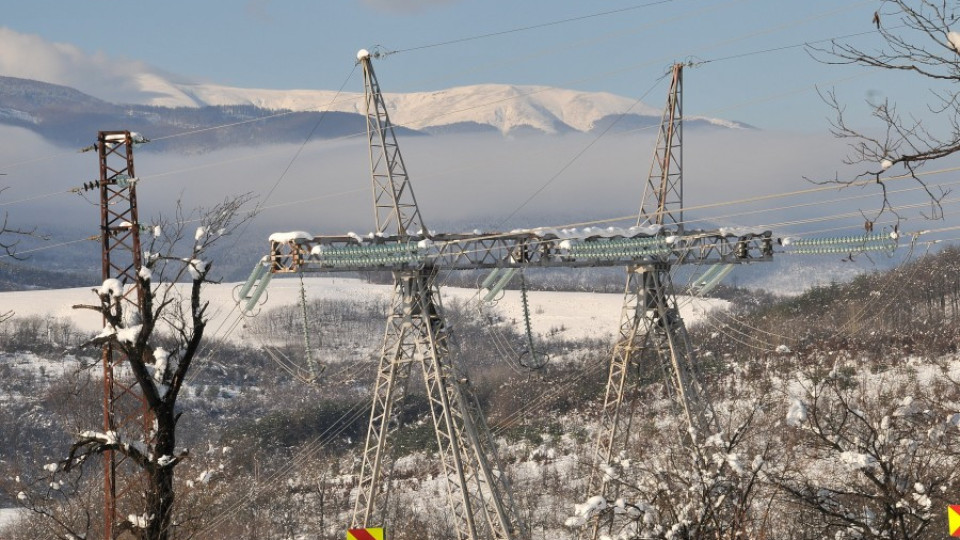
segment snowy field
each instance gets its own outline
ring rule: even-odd
[[[23,510],[19,508],[0,508],[0,531],[6,526],[14,522],[19,516]]]
[[[534,333],[544,335],[549,334],[573,340],[586,337],[611,339],[619,327],[622,294],[531,291],[528,295]],[[90,288],[8,292],[0,293],[0,312],[13,311],[18,317],[37,316],[71,319],[80,329],[96,334],[102,327],[100,316],[95,311],[72,309],[75,304],[93,304],[98,300]],[[303,279],[308,299],[331,300],[349,300],[361,302],[390,302],[392,286],[363,283],[360,279],[337,277],[314,277]],[[204,298],[210,302],[208,336],[227,339],[242,343],[249,339],[244,324],[233,324],[241,319],[233,296],[238,283],[205,285]],[[259,310],[296,305],[300,300],[300,283],[298,279],[275,279],[270,283],[266,300]],[[517,324],[518,330],[522,330],[523,318],[519,291],[508,291],[494,304],[484,305],[484,313],[495,311],[508,322]],[[680,297],[681,313],[688,324],[698,321],[707,311],[728,306],[728,302],[721,300]],[[460,302],[469,307],[480,307],[476,290],[451,287],[443,287],[443,303]]]

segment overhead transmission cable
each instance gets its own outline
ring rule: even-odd
[[[822,186],[815,188],[747,198],[736,201],[730,201],[685,207],[684,210],[712,208],[735,204],[780,198],[794,195],[826,190],[839,190],[837,186]],[[820,217],[768,223],[752,226],[759,228],[795,225],[835,220],[861,216],[859,210],[825,215]],[[621,222],[636,219],[636,214],[622,216],[550,226],[557,229],[569,229]],[[97,240],[100,236],[92,236],[47,246],[40,246],[20,253],[30,253],[43,251],[85,241]],[[512,236],[516,233],[506,232],[504,233],[493,233],[474,238],[471,240],[490,240]],[[894,211],[921,208],[928,205],[928,202],[898,205],[890,208]],[[960,202],[960,198],[950,198],[941,201],[941,205],[948,206]],[[956,230],[955,226],[925,231],[926,233]],[[958,167],[936,171],[931,171],[925,174],[937,174],[959,169]],[[885,179],[890,180],[909,178],[909,174]],[[709,220],[708,216],[690,222]],[[460,240],[450,240],[449,243],[460,243]],[[8,256],[0,254],[0,258]],[[875,182],[869,181],[862,185]],[[197,221],[194,219],[183,222]]]
[[[293,471],[297,467],[301,466],[313,457],[328,444],[363,415],[367,410],[370,403],[366,400],[360,400],[338,418],[331,423],[329,427],[315,437],[309,442],[301,447],[293,458],[288,459],[286,464],[262,480],[258,480],[257,485],[273,485],[277,480]],[[252,498],[252,494],[246,492],[239,500],[229,506],[214,517],[211,523],[207,524],[201,533],[208,530],[226,520],[228,515],[243,506]],[[364,367],[360,364],[353,364],[342,369],[338,374],[347,375],[351,372],[358,372]],[[335,426],[340,427],[334,430]]]
[[[262,480],[258,480],[257,486],[271,485],[280,478],[292,472],[295,468],[303,465],[307,460],[311,459],[330,442],[362,416],[366,411],[369,403],[365,400],[360,400],[343,414],[331,423],[329,427],[299,449],[296,455],[292,458],[288,459],[286,464]],[[205,531],[223,522],[229,514],[241,507],[251,498],[251,494],[244,494],[238,501],[230,505],[214,517],[211,523],[206,524]],[[359,363],[345,368],[340,371],[345,374],[351,371],[359,371],[362,367]]]
[[[417,51],[473,41],[554,26],[627,12],[673,2],[675,0],[657,0],[649,2],[620,8],[557,20],[518,27],[505,30],[486,33],[443,41],[404,48],[386,52],[387,55]]]
[[[157,138],[153,140],[164,140],[182,136],[186,136],[201,132],[237,126],[247,123],[261,121],[276,117],[280,117],[298,112],[303,112],[316,109],[316,107],[309,108],[297,111],[285,111],[272,115],[235,123],[226,124],[219,126],[214,126],[197,130],[170,135]],[[473,109],[485,107],[502,102],[521,98],[541,92],[546,90],[539,90],[528,93],[524,93],[506,98],[496,100],[492,102],[482,104],[462,109],[455,110],[437,114],[431,117],[424,119],[420,119],[420,123],[432,121],[447,115],[468,111]],[[779,50],[792,48],[796,48],[810,44],[843,39],[850,37],[858,36],[871,33],[871,32],[852,34],[844,36],[838,36],[826,39],[772,49],[767,49],[745,53],[736,57],[751,54],[758,54],[770,52],[774,50]],[[26,202],[35,198],[43,198],[63,194],[72,193],[76,190],[66,190],[37,196],[15,202]],[[338,100],[347,81],[345,81],[338,91],[336,97],[327,104],[326,108],[321,109],[321,116],[329,110],[332,104]],[[357,132],[352,134],[348,134],[328,140],[333,141],[358,137],[365,132]],[[718,58],[698,61],[697,64],[711,63],[726,60],[726,58]],[[569,81],[559,84],[570,84],[573,82],[578,82],[584,80],[589,80],[595,77],[589,77],[585,79],[577,79],[573,81]],[[656,126],[650,126],[634,130],[627,131],[632,132],[645,130]],[[198,168],[207,167],[211,165],[204,165],[186,170],[194,170]],[[244,157],[229,161],[237,161],[245,159],[250,159],[250,157]],[[357,66],[355,66],[346,80],[349,80]],[[152,175],[147,178],[155,178],[162,175]],[[406,127],[401,124],[393,124],[397,127]],[[735,38],[731,41],[736,41],[743,38]],[[648,65],[654,62],[648,62],[650,63],[638,65]],[[44,158],[38,158],[36,161],[42,160]],[[564,171],[559,171],[558,175]],[[414,126],[409,128],[416,129]],[[58,156],[64,154],[56,154]],[[171,173],[164,173],[164,175]],[[636,105],[634,104],[631,109]],[[228,162],[226,160],[222,162]],[[586,150],[581,151],[585,152]],[[212,164],[216,165],[217,163]]]
[[[442,76],[421,79],[412,84],[423,85],[429,83],[440,83],[460,76],[479,73],[494,68],[528,63],[539,58],[561,54],[566,51],[583,49],[588,46],[593,46],[618,37],[631,36],[653,29],[662,28],[676,22],[683,22],[694,16],[700,16],[710,12],[726,9],[735,4],[748,2],[753,0],[729,0],[712,5],[699,5],[690,11],[675,15],[654,20],[644,19],[643,24],[626,29],[615,30],[572,42],[565,42],[559,45],[551,45],[535,50],[524,49],[523,54],[516,54],[520,51],[514,51],[506,60],[502,58],[484,63],[478,63],[463,69],[453,69],[445,70]],[[391,53],[386,51],[387,56]]]
[[[326,111],[324,110],[320,115],[310,131],[277,178],[264,198],[260,200],[244,222],[236,236],[232,247],[235,247],[243,233],[259,213],[261,206],[266,203],[283,180],[319,127],[324,119]],[[338,89],[331,102],[336,101],[351,78],[356,71],[356,63]],[[240,302],[236,302],[227,316],[222,320],[220,325],[214,331],[214,335],[218,334],[226,322],[233,313],[238,313],[240,309]],[[195,379],[204,368],[201,356],[198,368],[194,369],[191,379]],[[232,323],[226,335],[230,335],[239,323],[239,319]],[[213,351],[216,352],[221,345],[222,340]]]
[[[666,72],[652,84],[649,89],[633,102],[629,108],[625,112],[621,114],[569,160],[555,173],[550,177],[507,216],[501,219],[498,226],[501,226],[512,218],[530,202],[546,189],[583,155],[592,147],[635,107],[666,78],[668,74]]]
[[[256,480],[255,486],[273,486],[279,479],[287,475],[313,457],[335,437],[339,436],[346,428],[364,414],[369,405],[367,400],[360,400],[336,421],[331,423],[329,427],[301,448],[296,456],[287,459],[285,464],[265,478]],[[239,500],[229,505],[214,516],[197,534],[201,535],[226,521],[229,516],[244,506],[251,499],[256,496],[257,490],[248,490],[241,493]],[[335,431],[335,426],[340,426]]]

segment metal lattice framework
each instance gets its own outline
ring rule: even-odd
[[[400,238],[412,234],[419,234],[424,228],[420,214],[388,112],[368,54],[363,59],[360,54],[358,59],[363,69],[365,85],[365,107],[373,189],[376,229],[377,233],[386,234],[393,229]]]
[[[353,514],[353,528],[380,525],[387,503],[392,464],[388,443],[394,422],[394,411],[414,363],[421,367],[434,424],[442,470],[446,483],[449,507],[453,513],[457,539],[511,539],[521,536],[522,526],[496,455],[496,450],[467,379],[457,366],[448,348],[449,332],[444,320],[435,266],[418,265],[394,271],[394,293],[379,364]],[[397,239],[404,241],[424,228],[369,55],[361,53],[358,58],[364,70],[372,181],[378,233],[395,228]]]
[[[671,279],[671,268],[676,262],[667,257],[654,256],[655,264],[640,266],[627,266],[627,278],[618,339],[614,347],[608,373],[608,379],[588,491],[591,495],[598,494],[609,500],[618,497],[619,484],[606,476],[604,472],[618,451],[626,447],[630,433],[629,413],[633,410],[637,381],[629,380],[630,367],[637,364],[643,369],[655,368],[641,363],[645,353],[658,359],[660,369],[669,376],[675,398],[689,427],[690,442],[694,443],[713,431],[715,418],[709,402],[704,395],[695,372],[696,359],[685,324],[679,312]],[[675,64],[672,70],[672,78],[653,161],[637,223],[653,223],[660,226],[670,226],[681,233],[683,229],[682,206],[682,64]],[[599,538],[603,523],[598,518],[592,530],[592,539]]]
[[[102,276],[104,280],[115,279],[123,285],[123,294],[120,300],[124,312],[139,312],[143,296],[137,276],[141,266],[141,251],[133,153],[134,140],[129,131],[101,131],[98,135],[96,147],[99,156],[100,234],[102,245]],[[153,420],[145,398],[126,362],[127,358],[110,343],[105,343],[102,350],[104,431],[116,433],[123,441],[142,441],[146,443],[152,435]],[[141,471],[120,453],[109,450],[104,452],[104,538],[113,539],[119,534],[117,525],[122,522],[122,516],[142,513]]]
[[[657,143],[644,191],[639,218],[641,222],[645,220],[670,227],[682,234],[683,228],[682,134],[682,64],[675,64],[671,72],[671,81],[667,102],[660,125]]]
[[[420,365],[427,388],[450,507],[455,517],[457,539],[518,538],[524,534],[504,476],[500,471],[495,447],[467,380],[448,350],[449,331],[444,322],[436,276],[438,271],[494,268],[626,266],[628,275],[619,336],[611,362],[594,470],[599,470],[626,441],[629,423],[624,421],[624,408],[630,406],[628,369],[646,351],[656,354],[670,379],[694,439],[710,430],[713,415],[694,374],[693,348],[677,307],[669,272],[673,266],[687,264],[731,265],[772,260],[774,240],[769,231],[733,234],[720,230],[684,231],[682,220],[681,121],[681,65],[675,66],[669,96],[637,226],[623,231],[578,234],[550,229],[533,229],[508,233],[426,234],[368,54],[363,50],[358,56],[365,72],[368,127],[377,232],[364,239],[355,235],[315,237],[306,233],[282,233],[271,237],[269,268],[271,273],[393,271],[394,293],[381,355],[353,515],[353,527],[380,526],[390,487],[391,459],[387,448],[396,406],[414,364]],[[591,489],[610,496],[612,488],[596,473],[590,480]],[[244,290],[249,290],[259,274],[256,270]]]
[[[672,265],[691,264],[737,264],[772,260],[774,240],[770,231],[734,234],[721,230],[692,231],[682,237],[655,233],[656,227],[645,227],[639,232],[625,236],[587,236],[576,239],[562,238],[550,230],[535,229],[521,232],[469,234],[434,234],[429,239],[421,237],[374,237],[361,240],[354,236],[302,236],[271,241],[271,271],[275,273],[317,272],[354,272],[404,270],[432,266],[446,270],[469,270],[499,268],[557,268],[627,266],[648,267],[667,262]]]

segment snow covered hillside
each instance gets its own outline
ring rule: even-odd
[[[542,335],[552,335],[572,340],[584,338],[611,338],[619,326],[622,294],[532,291],[529,295],[534,333]],[[19,317],[38,316],[68,319],[84,331],[97,332],[103,327],[99,314],[93,311],[72,309],[73,305],[90,303],[96,298],[89,287],[0,293],[0,305],[4,311],[12,311]],[[354,278],[332,277],[304,278],[308,299],[389,302],[393,287],[387,285],[369,284]],[[205,285],[204,298],[210,301],[211,328],[226,328],[238,315],[232,298],[238,283]],[[276,279],[270,284],[264,309],[293,305],[300,301],[299,279]],[[681,298],[681,312],[688,323],[695,322],[710,310],[727,307],[729,303],[723,300],[686,298]],[[485,312],[493,311],[506,321],[523,324],[519,291],[506,291],[505,296]],[[476,290],[445,286],[443,301],[477,305]],[[242,343],[251,337],[242,325],[228,337]]]
[[[394,123],[419,130],[442,127],[473,126],[489,126],[504,134],[526,129],[552,134],[574,131],[587,132],[604,126],[604,120],[626,113],[659,121],[661,110],[636,101],[631,98],[603,92],[587,92],[543,86],[523,86],[504,84],[479,84],[429,92],[399,93],[384,93]],[[302,111],[326,110],[364,114],[363,94],[346,92],[339,95],[330,90],[286,90],[238,88],[211,84],[179,84],[153,77],[139,81],[143,96],[139,104],[169,107],[187,107],[249,105],[265,109]],[[687,122],[702,122],[722,128],[744,128],[744,124],[720,119],[689,117]]]
[[[540,369],[526,370],[516,352],[525,345],[515,292],[479,316],[471,289],[443,288],[448,323],[456,330],[457,357],[467,371],[514,493],[514,502],[534,540],[576,538],[598,516],[613,523],[612,539],[635,540],[642,538],[881,538],[940,539],[947,528],[945,508],[960,490],[960,357],[955,346],[960,340],[960,250],[951,248],[890,270],[862,275],[848,284],[833,283],[787,299],[735,296],[729,311],[712,302],[683,314],[704,324],[690,327],[704,390],[716,421],[693,440],[684,414],[664,390],[663,372],[640,355],[629,378],[637,382],[622,450],[600,465],[603,474],[623,486],[616,498],[605,498],[591,485],[598,434],[603,425],[610,341],[563,339],[575,335],[601,337],[616,325],[621,295],[530,292],[532,308],[538,348],[552,360]],[[200,538],[342,538],[357,496],[358,477],[390,288],[337,277],[307,279],[308,316],[294,306],[300,291],[298,278],[276,280],[260,313],[230,335],[235,340],[209,347],[183,387],[177,444],[193,451],[176,469],[178,516],[178,535]],[[76,474],[76,490],[50,495],[72,478],[56,466],[72,443],[77,426],[100,425],[102,397],[98,349],[69,347],[83,338],[56,321],[14,317],[0,327],[0,453],[7,482],[0,482],[0,538],[15,540],[51,538],[44,515],[8,509],[23,506],[66,513],[88,539],[100,537],[87,517],[103,486],[95,474]],[[383,510],[391,538],[455,538],[447,478],[438,462],[434,415],[420,378],[414,374],[388,442],[396,456],[389,481],[391,506]],[[0,309],[73,316],[69,304],[89,301],[89,289],[0,294]],[[209,326],[213,337],[231,306],[232,284],[207,287],[206,295],[220,312]],[[322,342],[302,342],[303,319],[316,322]],[[80,334],[98,330],[99,322],[91,319]],[[322,370],[316,378],[311,360]]]
[[[523,86],[503,84],[482,84],[428,92],[404,93],[386,93],[385,97],[394,122],[413,129],[424,130],[441,126],[474,125],[490,126],[505,135],[519,129],[531,129],[551,134],[573,131],[588,132],[598,127],[605,118],[626,113],[659,119],[661,111],[630,98],[603,92],[586,92],[542,86]],[[213,85],[173,85],[177,92],[164,94],[160,91],[148,104],[174,106],[231,105],[253,105],[264,109],[323,110],[363,113],[363,95],[359,93],[342,93],[338,98],[334,91],[245,89]],[[744,124],[718,119],[691,117],[688,121],[702,121],[724,128],[743,128]]]

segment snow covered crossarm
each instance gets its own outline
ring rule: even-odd
[[[770,231],[736,234],[723,230],[693,231],[678,237],[650,226],[627,229],[592,229],[570,230],[534,229],[497,233],[436,234],[403,238],[374,235],[313,236],[300,232],[271,234],[270,269],[272,273],[301,272],[340,272],[382,270],[398,270],[430,266],[446,270],[461,270],[503,267],[566,267],[649,266],[666,262],[670,264],[736,264],[771,260],[773,253],[773,239]]]

